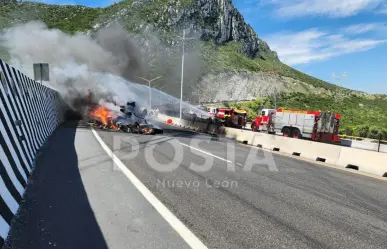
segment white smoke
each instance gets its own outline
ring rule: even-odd
[[[136,101],[140,106],[149,107],[149,87],[134,83],[144,70],[144,58],[150,58],[140,48],[146,47],[142,43],[137,47],[135,41],[121,26],[112,26],[100,30],[92,37],[81,33],[71,36],[56,29],[48,29],[44,23],[34,21],[26,24],[17,25],[2,32],[0,38],[1,45],[6,47],[11,57],[11,65],[33,78],[33,63],[48,63],[50,68],[50,81],[45,83],[61,93],[63,97],[71,103],[81,97],[86,97],[89,89],[102,99],[102,104],[111,109],[114,107],[106,99],[113,99],[120,104],[124,104],[128,101]],[[162,102],[175,103],[179,100],[152,88],[153,98]],[[194,107],[184,104],[186,108],[195,109]],[[148,44],[145,50],[150,48],[152,44]]]
[[[94,93],[103,95],[106,94],[117,95],[122,102],[131,99],[139,101],[145,98],[138,92],[135,93],[131,92],[132,84],[128,80],[135,78],[141,70],[140,50],[136,48],[129,36],[118,26],[113,27],[99,31],[94,39],[82,34],[78,34],[70,36],[56,29],[48,29],[43,23],[37,22],[31,22],[29,23],[15,26],[5,31],[1,34],[1,41],[4,47],[6,47],[11,57],[11,64],[18,69],[26,73],[29,77],[33,78],[33,63],[49,63],[50,69],[50,82],[44,82],[48,85],[59,91],[65,98],[71,100],[72,96],[80,95],[85,96],[90,88]]]

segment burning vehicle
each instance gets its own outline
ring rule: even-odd
[[[91,123],[96,127],[102,129],[106,129],[125,132],[130,133],[135,133],[147,135],[151,135],[163,133],[163,130],[154,126],[153,124],[149,124],[145,118],[148,114],[147,109],[143,108],[138,108],[135,102],[128,102],[124,105],[118,105],[113,99],[109,99],[108,103],[114,106],[116,108],[109,108],[104,105],[96,104],[90,104],[87,114],[90,123]],[[92,96],[89,95],[89,102],[92,103]]]

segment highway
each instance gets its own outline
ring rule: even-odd
[[[387,248],[387,183],[376,179],[314,164],[309,162],[267,152],[221,138],[215,139],[207,135],[165,126],[165,133],[161,135],[147,136],[97,130],[97,134],[123,163],[155,196],[209,248],[382,248]],[[88,128],[83,127],[75,129],[70,127],[58,130],[32,178],[33,183],[27,192],[21,213],[11,230],[7,248],[52,248],[55,239],[55,248],[189,248],[182,239],[136,190],[122,172],[113,165]],[[182,158],[182,162],[177,161],[177,169],[164,173],[156,162],[149,161],[150,152],[158,163],[166,164],[174,161],[174,156]],[[192,169],[191,163],[202,164],[209,161],[211,168],[201,172]],[[227,144],[232,144],[235,149],[235,158],[230,159]],[[250,171],[244,171],[251,162],[257,162]],[[263,160],[273,158],[275,163],[271,165]],[[175,153],[172,144],[179,147],[181,151]],[[139,151],[137,155],[127,158],[133,151]],[[87,237],[87,228],[93,228]],[[41,228],[52,231],[46,234]],[[71,149],[72,159],[67,155]],[[226,170],[235,166],[235,171]],[[67,181],[76,181],[75,186]],[[131,143],[139,146],[135,150]],[[76,211],[79,215],[71,216]],[[74,240],[68,240],[72,235]]]
[[[209,171],[200,173],[189,169],[191,161],[201,165],[211,155],[184,146],[184,159],[178,168],[171,173],[161,173],[147,165],[144,154],[145,146],[152,137],[146,136],[136,137],[141,145],[139,155],[133,159],[125,160],[126,147],[114,152],[134,174],[210,248],[387,248],[387,217],[385,213],[387,206],[387,184],[374,179],[345,172],[278,155],[273,155],[278,171],[270,171],[266,165],[256,165],[250,173],[242,170],[251,147],[235,144],[235,157],[236,172],[227,172],[226,141],[213,141],[207,136],[185,131],[171,130],[163,136],[175,139],[189,146],[193,140],[201,141],[199,149],[214,155],[213,166]],[[161,140],[154,149],[154,158],[162,163],[170,162],[174,154],[172,146],[166,141]],[[107,145],[113,148],[113,133],[105,132],[98,132]],[[214,182],[226,182],[225,187],[215,188]],[[257,154],[257,162],[265,154],[254,148]],[[176,185],[179,180],[185,182],[181,188]],[[198,187],[191,185],[196,181],[200,183]],[[164,186],[161,182],[165,181],[171,185]]]

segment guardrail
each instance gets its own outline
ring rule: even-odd
[[[290,155],[297,157],[301,157],[316,161],[325,162],[343,168],[349,168],[357,170],[382,177],[387,177],[387,154],[383,153],[355,148],[351,148],[329,144],[321,143],[305,140],[301,140],[280,136],[274,136],[269,134],[253,132],[252,131],[216,126],[209,123],[203,123],[184,120],[159,114],[159,117],[172,125],[183,127],[199,131],[222,134],[229,138],[254,146],[274,151],[278,151]]]
[[[39,150],[56,128],[63,121],[64,115],[67,110],[67,106],[62,99],[59,93],[29,78],[21,72],[12,67],[0,60],[0,172],[0,194],[1,198],[0,207],[0,247],[2,247],[7,236],[13,218],[17,211],[22,200],[23,194],[27,185],[28,179],[35,165],[35,159]]]
[[[387,144],[387,140],[379,139],[373,139],[361,137],[353,136],[343,135],[339,135],[339,137],[343,139],[347,139],[359,141],[365,141],[373,143],[380,143]]]

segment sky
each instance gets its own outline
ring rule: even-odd
[[[315,77],[349,88],[372,93],[387,93],[387,0],[233,0],[234,5],[238,8],[245,18],[246,22],[254,28],[260,38],[268,42],[269,46],[276,51],[283,62],[297,69]]]
[[[260,38],[267,41],[271,49],[277,52],[281,61],[301,71],[320,79],[352,89],[373,93],[382,93],[387,94],[387,0],[232,0],[234,5],[242,13],[246,22],[252,26]],[[80,4],[90,6],[107,6],[117,0],[42,0],[41,2],[56,4]]]

